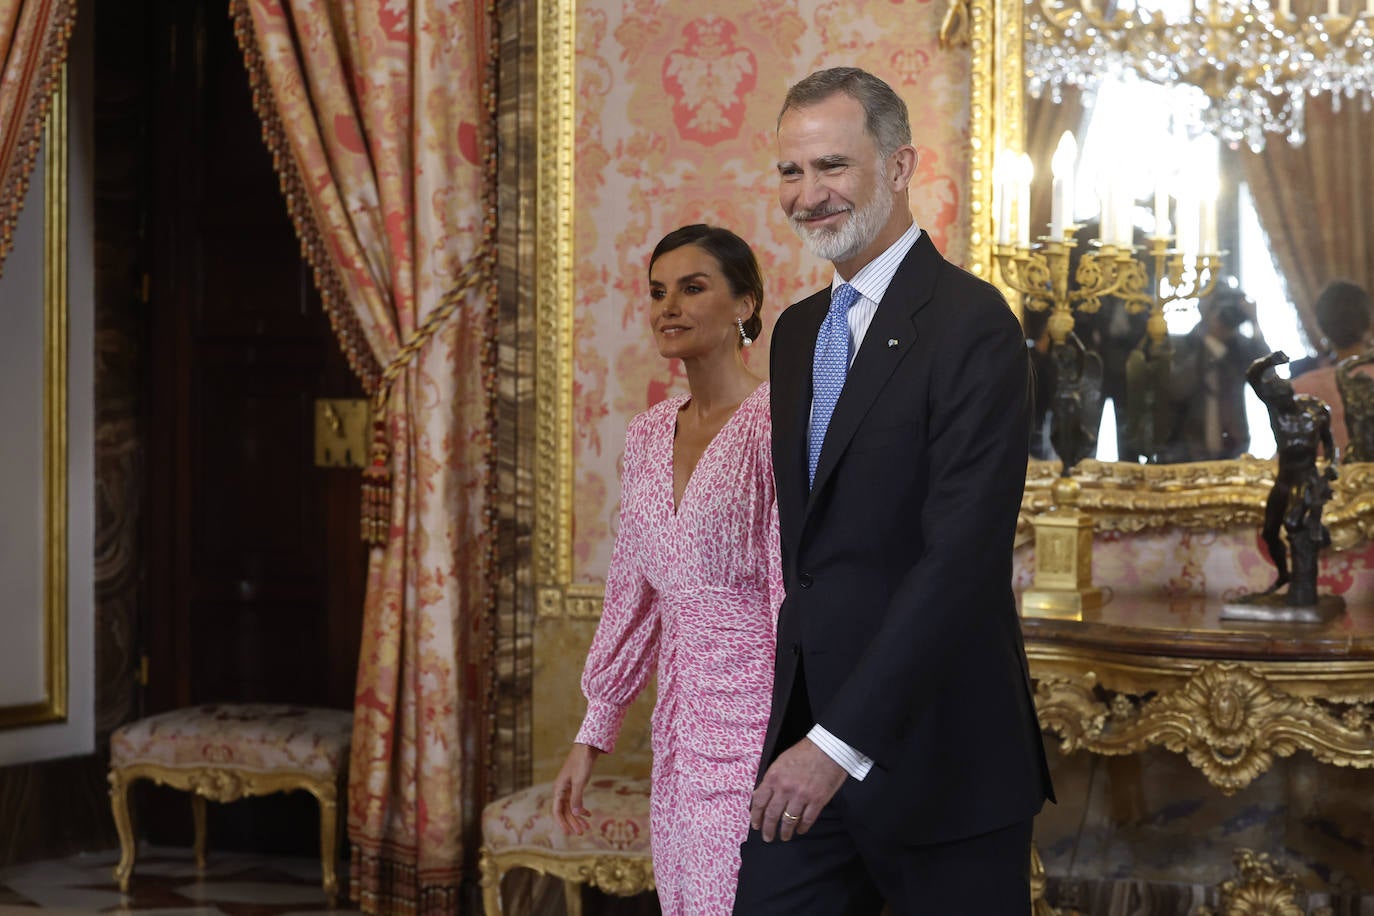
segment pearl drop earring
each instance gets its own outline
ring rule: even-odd
[[[742,319],[737,317],[737,324],[742,344],[746,348],[751,346],[753,342],[752,338],[748,336],[744,328]]]

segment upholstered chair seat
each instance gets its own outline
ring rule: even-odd
[[[135,858],[136,844],[128,809],[128,786],[141,778],[193,793],[196,862],[203,867],[206,847],[205,801],[228,802],[247,796],[302,789],[315,796],[320,806],[323,886],[332,906],[337,896],[336,856],[338,827],[337,808],[347,769],[353,715],[346,711],[268,704],[216,704],[179,709],[132,722],[117,729],[111,737],[109,778],[113,813],[121,844],[121,859],[114,873],[121,889],[127,892]]]
[[[591,829],[580,836],[564,834],[553,815],[551,783],[536,785],[492,802],[483,810],[481,864],[486,916],[502,914],[501,879],[510,868],[523,867],[563,879],[568,916],[581,914],[581,887],[585,884],[615,895],[628,896],[655,888],[650,850],[649,781],[602,777],[591,780],[584,794],[584,805],[591,813]]]

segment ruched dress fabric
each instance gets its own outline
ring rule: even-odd
[[[620,519],[608,575],[603,611],[581,680],[589,708],[576,740],[610,753],[629,704],[656,672],[657,698],[652,720],[651,830],[655,877],[664,916],[708,916],[731,912],[739,866],[739,848],[747,833],[749,800],[754,786],[770,707],[778,608],[783,596],[776,501],[772,473],[768,386],[766,382],[746,399],[702,454],[675,511],[673,483],[673,445],[678,413],[689,397],[673,396],[632,419],[627,431],[622,473]]]

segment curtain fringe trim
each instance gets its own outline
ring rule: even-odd
[[[310,267],[332,329],[351,368],[369,395],[378,391],[381,368],[355,314],[349,306],[349,300],[316,220],[305,185],[274,101],[266,68],[257,45],[249,0],[230,0],[230,15],[248,74],[254,108],[261,122],[263,139],[271,155],[282,193],[300,244],[302,255]]]
[[[4,170],[0,177],[0,250],[0,271],[12,248],[15,229],[28,192],[32,170],[41,147],[44,129],[53,94],[60,82],[76,13],[76,0],[61,0],[55,6],[53,14],[43,34],[37,38],[36,62],[31,71],[34,76],[34,87],[28,98],[17,100],[26,110],[18,124],[13,143],[13,158],[8,163],[0,162]]]

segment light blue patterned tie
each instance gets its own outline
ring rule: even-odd
[[[847,316],[849,309],[860,297],[858,291],[848,284],[840,284],[833,292],[830,308],[820,327],[813,356],[813,397],[808,446],[809,483],[813,485],[819,457],[829,423],[844,384],[852,352],[851,336]]]

